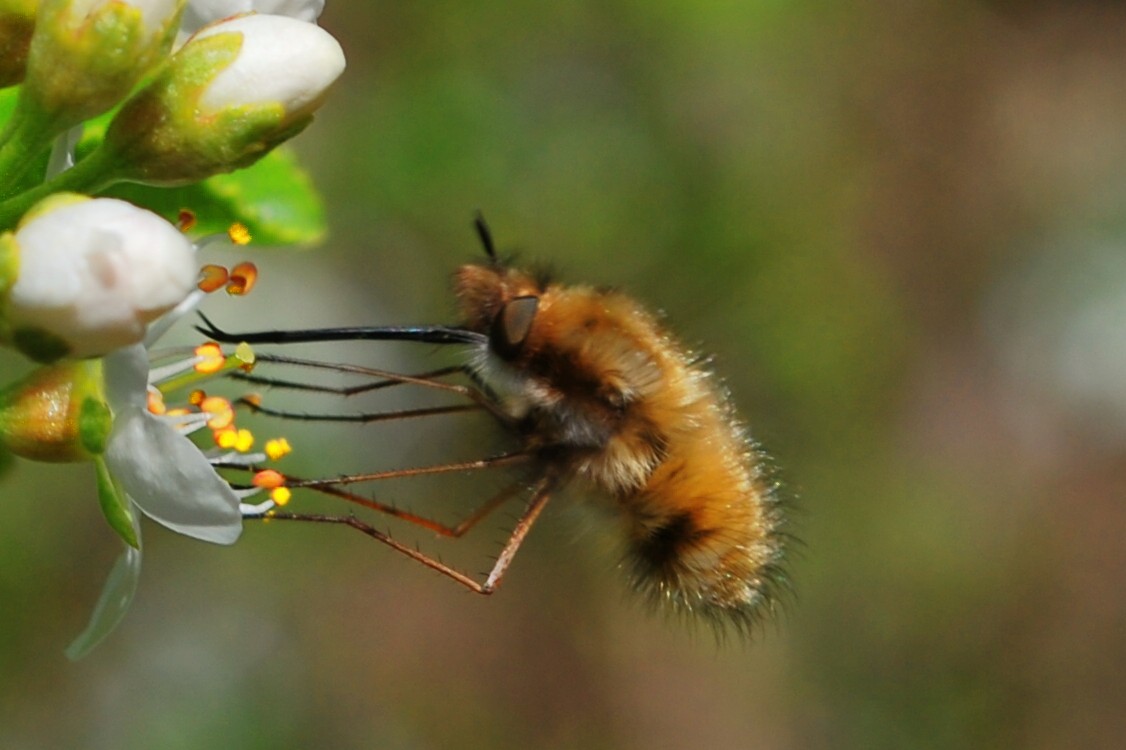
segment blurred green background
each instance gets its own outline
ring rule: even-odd
[[[664,313],[683,340],[710,353],[754,434],[774,454],[798,506],[793,527],[805,544],[791,556],[797,600],[749,644],[716,644],[708,631],[649,613],[629,595],[606,543],[611,526],[574,497],[557,498],[533,532],[498,595],[480,598],[357,534],[331,527],[251,525],[234,548],[211,548],[146,524],[145,572],[135,604],[119,631],[83,662],[67,663],[62,649],[81,630],[119,547],[98,513],[90,467],[19,464],[4,477],[0,553],[0,748],[808,748],[1119,747],[1126,730],[1126,7],[1116,2],[758,0],[754,2],[352,3],[331,0],[321,23],[343,42],[350,68],[315,123],[295,144],[325,195],[332,235],[316,253],[256,251],[263,283],[250,298],[206,308],[229,329],[451,320],[450,271],[481,256],[469,222],[483,209],[501,246],[553,264],[563,279],[624,286]],[[299,471],[328,474],[478,454],[489,439],[452,420],[427,426],[287,428]],[[392,499],[449,517],[472,505],[471,479],[393,488]],[[422,547],[480,571],[504,535],[505,514],[456,546],[419,536]],[[364,345],[321,355],[410,370],[435,365],[435,352]],[[2,361],[9,378],[26,367],[10,355]]]

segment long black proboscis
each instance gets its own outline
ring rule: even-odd
[[[444,325],[416,326],[353,327],[245,332],[233,333],[218,328],[200,312],[204,325],[196,326],[196,330],[217,341],[225,343],[276,344],[364,340],[401,341],[436,344],[484,344],[489,339],[486,335],[466,329]]]

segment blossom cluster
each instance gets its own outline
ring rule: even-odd
[[[254,353],[244,346],[228,352],[211,343],[188,352],[154,350],[154,340],[212,291],[246,294],[257,274],[252,265],[200,266],[197,243],[186,237],[191,215],[165,217],[139,203],[99,195],[121,183],[140,184],[152,196],[170,186],[206,185],[209,179],[251,166],[306,127],[345,65],[337,40],[316,24],[324,0],[0,0],[0,120],[8,113],[0,131],[0,341],[40,364],[28,375],[0,389],[0,450],[40,461],[86,461],[95,465],[98,497],[108,522],[126,544],[88,627],[67,652],[74,658],[86,652],[115,628],[132,599],[140,571],[140,512],[177,532],[208,542],[230,544],[240,536],[244,514],[257,514],[288,499],[274,472],[255,473],[245,487],[234,487],[216,471],[216,466],[255,467],[290,450],[283,439],[255,451],[253,435],[236,425],[231,402],[203,391],[205,381],[253,365]],[[252,506],[245,500],[264,490],[271,498]],[[193,439],[209,432],[206,449]],[[246,234],[233,222],[232,240]]]

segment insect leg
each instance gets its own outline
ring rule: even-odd
[[[509,466],[529,460],[527,454],[507,454],[475,461],[426,467],[393,470],[372,474],[309,480],[283,474],[284,485],[292,489],[307,488],[399,519],[427,529],[441,536],[459,538],[487,515],[513,496],[520,486],[519,482],[511,485],[495,495],[460,522],[452,526],[349,491],[340,484],[417,476],[457,471],[470,471]],[[274,517],[266,512],[269,508],[263,508],[261,512],[256,512],[248,506],[247,519]],[[246,469],[240,465],[223,468]]]
[[[467,368],[461,364],[410,375],[403,375],[388,373],[385,379],[348,386],[333,386],[274,378],[270,378],[240,371],[234,371],[227,377],[242,382],[276,389],[297,390],[350,396],[399,385],[408,384],[431,386],[437,378],[466,372]],[[258,361],[265,362],[280,361],[269,355],[258,355]],[[309,365],[324,364],[308,361]],[[332,368],[341,371],[349,371],[342,368]],[[383,377],[377,373],[375,377]]]
[[[342,516],[274,512],[263,517],[272,519],[302,521],[346,525],[392,548],[480,594],[491,594],[498,586],[525,537],[550,498],[555,481],[546,476],[538,482],[526,507],[486,579],[483,583],[444,563],[396,540],[389,535],[352,515]]]

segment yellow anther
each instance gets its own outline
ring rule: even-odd
[[[195,364],[194,369],[198,372],[204,374],[214,373],[220,370],[226,361],[219,344],[210,342],[199,346],[195,350],[195,354],[199,361]]]
[[[188,394],[188,402],[194,406],[198,406],[206,399],[206,393],[201,389],[195,389]]]
[[[238,431],[232,426],[218,429],[213,431],[213,437],[217,446],[226,450],[234,449],[238,440]]]
[[[271,460],[277,460],[291,452],[292,448],[287,439],[285,437],[268,440],[265,446],[265,451]]]
[[[271,491],[270,498],[275,502],[277,506],[284,506],[288,503],[292,496],[291,490],[287,487],[282,486]]]
[[[249,343],[242,342],[237,345],[233,356],[241,363],[240,367],[247,371],[252,369],[256,359],[254,352]]]
[[[229,227],[227,232],[228,236],[233,243],[237,245],[247,245],[251,240],[251,236],[247,227],[240,223],[236,222]]]
[[[249,429],[241,428],[237,430],[236,442],[233,448],[240,453],[247,453],[253,446],[255,440],[253,435]]]

